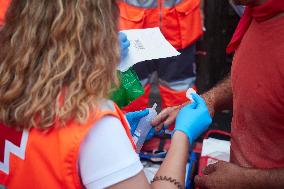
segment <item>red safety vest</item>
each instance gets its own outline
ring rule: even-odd
[[[48,188],[53,189],[61,189],[65,188],[72,189],[84,188],[79,175],[78,162],[80,144],[83,140],[92,126],[100,119],[104,116],[109,115],[117,117],[122,123],[128,136],[132,143],[133,147],[135,147],[131,135],[128,124],[124,117],[124,115],[117,106],[112,103],[109,103],[107,108],[99,110],[92,114],[85,125],[81,125],[74,121],[69,122],[66,127],[55,127],[48,131],[44,131],[33,128],[28,131],[26,130],[19,132],[0,124],[1,133],[0,134],[0,188],[3,186],[9,189],[32,189],[30,188],[44,189]]]
[[[0,26],[4,24],[5,15],[10,3],[10,0],[0,0]]]
[[[200,0],[158,0],[151,5],[140,5],[138,0],[133,0],[133,2],[129,1],[119,1],[120,15],[120,30],[131,29],[139,29],[146,28],[159,27],[167,40],[177,49],[182,49],[186,47],[194,42],[203,34],[202,27],[200,8]]]

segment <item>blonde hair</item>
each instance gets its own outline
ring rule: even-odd
[[[49,128],[58,120],[64,125],[68,120],[75,118],[81,123],[85,121],[99,100],[108,97],[111,87],[117,84],[116,68],[119,61],[119,48],[117,36],[117,29],[118,9],[115,0],[12,0],[11,4],[6,15],[6,23],[0,32],[0,122],[13,127],[27,128],[36,127],[44,129]]]

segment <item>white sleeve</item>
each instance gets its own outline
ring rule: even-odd
[[[138,156],[134,150],[122,124],[118,118],[111,116],[106,116],[96,123],[90,130],[80,147],[79,160],[79,167],[82,181],[84,185],[87,189],[101,188],[105,188],[120,182],[136,175],[140,172],[143,168]]]

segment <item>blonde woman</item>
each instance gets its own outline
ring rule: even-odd
[[[142,165],[136,153],[128,125],[122,113],[113,102],[107,100],[114,84],[117,84],[116,68],[120,58],[117,25],[118,12],[116,0],[12,0],[5,19],[5,24],[0,31],[0,174],[0,188],[18,189],[33,188],[41,189],[78,188],[160,188],[184,188],[185,168],[188,156],[190,124],[183,124],[177,117],[177,131],[173,134],[172,145],[165,160],[151,185],[147,181],[142,169]],[[200,98],[195,96],[196,102],[186,107],[198,116],[209,113],[199,108]]]

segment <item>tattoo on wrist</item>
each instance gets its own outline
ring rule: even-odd
[[[184,189],[183,185],[175,179],[171,178],[173,177],[161,176],[155,176],[153,180],[150,182],[152,183],[156,181],[167,181],[174,184],[178,189]]]

